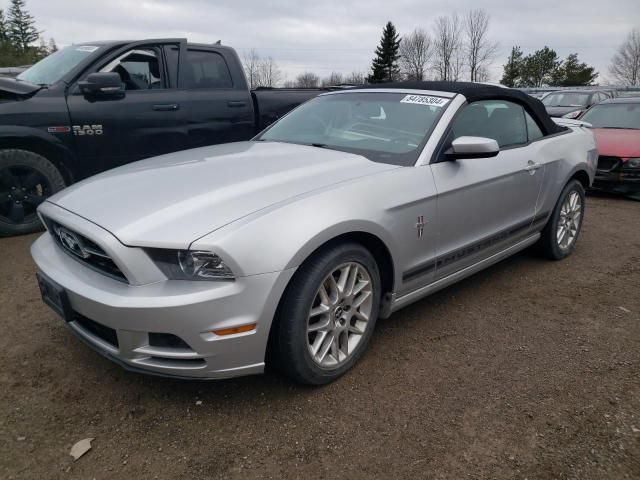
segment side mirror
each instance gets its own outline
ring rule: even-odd
[[[498,155],[499,151],[499,146],[496,140],[482,137],[463,136],[454,140],[450,149],[445,152],[446,157],[451,160],[463,159],[484,158],[494,157]]]
[[[124,90],[123,84],[120,75],[115,72],[99,72],[97,73],[92,73],[87,76],[86,80],[78,83],[79,88],[82,93],[86,95],[94,95],[98,94],[105,95],[116,95],[121,94]]]

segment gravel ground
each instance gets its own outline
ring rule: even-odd
[[[379,324],[367,354],[343,379],[322,388],[301,388],[274,374],[219,382],[191,382],[160,379],[128,373],[86,348],[39,299],[28,249],[35,236],[0,240],[0,365],[0,477],[37,479],[224,478],[338,478],[565,479],[640,478],[640,202],[604,197],[589,197],[583,231],[575,255],[561,262],[548,262],[527,251],[411,306]],[[75,441],[94,436],[93,449],[74,463],[68,453]]]

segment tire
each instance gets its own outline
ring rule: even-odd
[[[560,260],[570,255],[575,249],[582,225],[584,217],[585,205],[585,191],[583,185],[577,180],[572,180],[567,184],[563,190],[548,222],[542,232],[540,243],[541,250],[546,257],[555,260]],[[563,222],[564,230],[564,236],[560,237],[561,222]],[[579,202],[572,206],[574,201]]]
[[[0,237],[4,237],[29,233],[37,231],[43,228],[36,212],[36,207],[51,195],[61,190],[65,187],[64,179],[56,167],[43,156],[29,151],[16,149],[5,149],[0,151]]]
[[[379,269],[371,253],[361,245],[354,243],[343,243],[323,249],[312,256],[298,269],[284,295],[275,326],[274,345],[280,370],[295,381],[303,384],[318,385],[329,383],[340,377],[354,365],[365,351],[375,326],[379,311],[381,288]],[[313,355],[311,351],[317,344],[317,355]],[[325,297],[320,292],[321,286],[325,287]],[[336,288],[343,284],[342,293]],[[328,348],[323,359],[321,353]],[[343,274],[348,281],[342,282]],[[367,321],[363,321],[363,316],[369,317]],[[330,341],[333,335],[337,342]],[[312,315],[314,311],[323,313]]]

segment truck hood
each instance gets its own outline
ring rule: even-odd
[[[336,184],[398,167],[370,161],[362,156],[314,147],[271,142],[240,142],[184,151],[144,160],[103,173],[76,184],[51,197],[48,201],[76,214],[108,230],[126,245],[165,248],[185,248],[193,241],[227,224],[257,211],[301,195]]]
[[[0,77],[0,91],[16,95],[23,96],[27,96],[31,95],[41,89],[43,87],[36,85],[32,84],[28,82],[20,81],[16,80],[12,78],[4,77]]]
[[[593,131],[596,141],[599,154],[603,156],[610,156],[624,158],[640,157],[640,130],[630,129],[617,129],[595,128]]]

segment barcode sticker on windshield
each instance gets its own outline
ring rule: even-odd
[[[96,50],[100,47],[96,46],[92,46],[84,45],[86,46],[82,46],[76,47],[76,51],[91,52],[97,51]]]
[[[450,100],[441,97],[437,97],[424,95],[406,95],[401,101],[401,103],[405,103],[418,104],[427,106],[442,107],[446,105]]]

